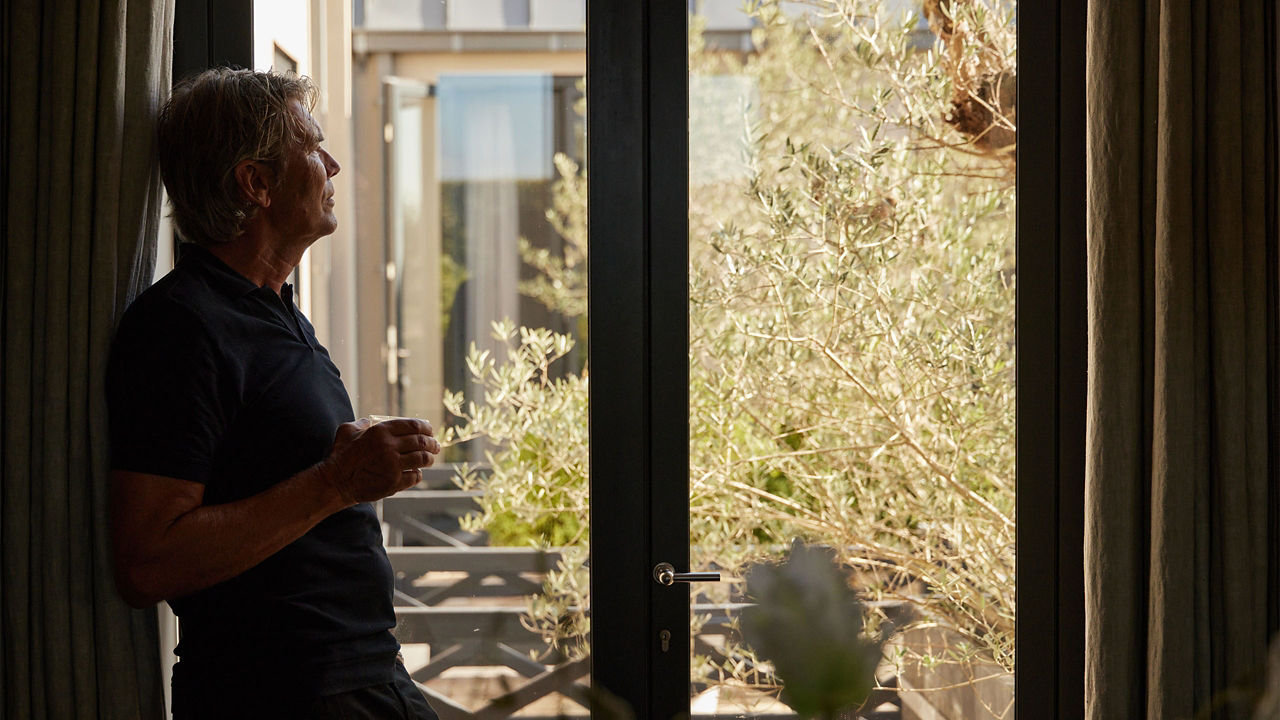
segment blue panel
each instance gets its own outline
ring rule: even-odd
[[[442,76],[437,85],[440,149],[440,176],[443,181],[512,180],[549,179],[553,174],[554,139],[552,78],[548,75],[528,74],[524,75],[468,75]]]

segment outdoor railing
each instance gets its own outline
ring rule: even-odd
[[[395,575],[396,637],[405,648],[426,649],[425,664],[410,663],[411,673],[443,720],[502,720],[519,712],[521,718],[588,717],[590,659],[569,660],[523,624],[527,596],[541,592],[544,574],[556,568],[562,556],[557,549],[485,546],[483,537],[460,531],[456,519],[477,508],[478,492],[445,488],[442,472],[429,473],[425,489],[407,491],[382,501],[379,510],[386,529],[387,551]],[[736,619],[746,603],[695,603],[691,610],[702,622],[694,641],[694,653],[723,660],[725,649],[737,638]],[[894,678],[884,678],[867,707],[891,703],[893,711],[863,713],[862,717],[877,720],[896,720],[900,715]],[[782,711],[746,715],[753,718],[795,717]],[[898,610],[893,602],[880,609],[891,615]],[[446,675],[447,671],[464,668],[468,671]]]

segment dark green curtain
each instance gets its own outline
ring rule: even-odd
[[[0,628],[0,715],[7,718],[160,718],[164,713],[155,612],[130,610],[117,596],[112,578],[107,523],[108,448],[102,383],[113,327],[129,301],[151,281],[161,198],[152,137],[154,119],[170,85],[173,0],[11,0],[2,6],[2,142],[4,243],[0,261],[0,402],[4,408],[0,433]]]
[[[1277,456],[1277,312],[1275,4],[1272,0],[1090,0],[1087,53],[1088,176],[1089,370],[1086,490],[1086,706],[1089,719],[1250,718],[1264,675],[1269,642],[1277,629]]]

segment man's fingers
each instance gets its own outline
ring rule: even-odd
[[[339,424],[336,434],[336,441],[343,442],[352,440],[371,424],[367,418],[361,418],[353,422]]]
[[[434,464],[435,454],[424,451],[416,451],[403,454],[400,457],[400,462],[401,468],[405,471],[430,467]]]
[[[423,478],[421,470],[416,468],[403,471],[401,474],[401,483],[396,492],[406,490],[415,487],[421,482]]]
[[[394,418],[380,423],[380,426],[384,426],[392,435],[397,436],[419,434],[434,437],[434,431],[430,423],[425,420],[417,418]]]
[[[400,436],[396,438],[396,450],[402,453],[408,453],[420,451],[424,451],[435,454],[438,454],[441,450],[439,442],[433,437],[419,434]]]

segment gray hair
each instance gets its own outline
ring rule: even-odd
[[[301,122],[288,106],[296,100],[309,112],[314,106],[318,90],[309,78],[291,73],[263,72],[215,67],[180,82],[161,111],[157,127],[160,168],[179,233],[187,240],[206,245],[229,241],[243,233],[244,224],[256,214],[258,208],[243,196],[233,170],[244,160],[259,160],[274,169],[277,184],[286,171],[288,150],[317,141],[312,128]]]

